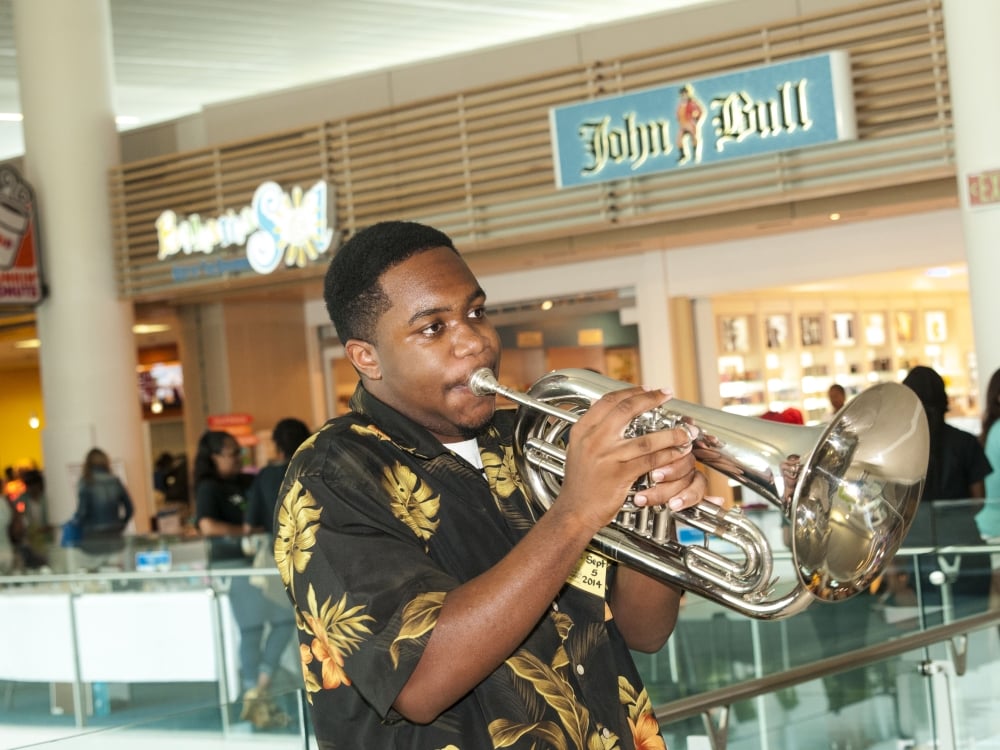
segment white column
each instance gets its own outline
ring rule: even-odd
[[[57,524],[67,519],[77,507],[73,473],[91,447],[101,447],[124,473],[136,507],[136,528],[148,530],[150,486],[148,459],[144,456],[138,395],[132,305],[117,298],[115,283],[108,191],[108,170],[119,162],[119,144],[113,109],[110,13],[108,0],[13,0],[13,19],[25,147],[25,176],[36,192],[44,273],[50,293],[37,310],[42,391],[45,409],[43,447],[50,520]]]
[[[996,42],[1000,29],[1000,3],[995,0],[944,0],[943,5],[957,162],[957,176],[969,277],[970,300],[979,376],[980,405],[990,376],[1000,365],[1000,336],[997,332],[997,324],[1000,319],[1000,297],[997,286],[1000,274],[1000,195],[993,196],[994,203],[978,206],[970,205],[969,178],[980,173],[1000,170],[1000,140],[996,135],[996,124],[1000,117],[1000,104],[994,94],[1000,81],[1000,45]]]

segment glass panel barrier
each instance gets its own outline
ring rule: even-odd
[[[243,702],[219,705],[195,696],[186,696],[188,708],[179,708],[184,701],[174,699],[174,710],[165,710],[170,694],[185,691],[188,686],[160,684],[133,691],[127,706],[112,698],[113,710],[84,729],[25,721],[4,722],[0,737],[0,747],[6,749],[44,747],[62,750],[110,750],[141,747],[147,750],[175,748],[182,742],[185,750],[216,750],[222,741],[229,750],[266,747],[278,750],[305,750],[316,745],[310,738],[310,728],[302,722],[302,690],[273,693],[273,702],[288,719],[272,726],[258,727],[240,718],[244,711]],[[192,705],[200,701],[203,705]]]
[[[966,544],[956,532],[978,506],[971,503],[928,504],[919,529],[931,529],[927,545],[908,542],[873,590],[836,604],[818,602],[791,618],[767,621],[752,618],[688,593],[674,634],[659,654],[635,654],[652,699],[663,717],[664,734],[673,750],[710,748],[701,708],[677,714],[676,707],[707,697],[715,712],[716,735],[727,727],[729,748],[859,747],[857,736],[879,748],[881,742],[935,741],[939,747],[966,747],[998,737],[996,711],[979,709],[1000,697],[988,674],[996,668],[1000,595],[995,567],[1000,558],[1000,534],[986,544]],[[134,727],[168,725],[227,736],[250,731],[250,723],[242,716],[239,639],[229,595],[235,581],[244,586],[276,581],[276,569],[250,567],[254,545],[230,539],[235,548],[248,547],[244,567],[224,568],[210,565],[206,540],[178,535],[125,538],[120,548],[97,555],[67,547],[48,550],[47,566],[0,578],[0,735],[7,743],[37,730],[44,741]],[[965,650],[956,635],[821,674],[817,667],[873,647],[944,630],[970,619],[976,624]],[[797,583],[780,512],[747,511],[770,539],[779,596]],[[283,656],[273,692],[289,696],[302,686],[293,636]],[[711,703],[711,694],[764,679],[786,681],[731,700]],[[999,509],[991,499],[977,517]],[[997,621],[985,625],[982,613],[996,613]],[[298,715],[284,707],[302,732]],[[729,708],[724,722],[718,707]]]
[[[95,729],[152,724],[158,716],[177,728],[230,734],[261,730],[302,733],[297,694],[302,686],[293,612],[274,567],[254,567],[250,556],[230,567],[209,564],[208,548],[203,540],[131,537],[95,565],[71,565],[73,573],[57,573],[53,568],[0,578],[0,748],[14,736],[51,738],[89,734]],[[268,647],[281,658],[271,677],[269,694],[274,701],[257,700],[248,708],[245,691],[256,682],[256,666],[249,680],[241,678],[241,647],[244,633],[265,642],[271,632],[278,636]],[[250,619],[256,633],[247,628],[246,601],[270,601],[283,617]],[[241,538],[228,541],[251,555],[260,539]],[[71,554],[61,559],[79,564],[83,558]],[[276,619],[287,620],[276,630]]]
[[[906,545],[871,590],[837,603],[816,602],[798,615],[778,620],[757,620],[688,593],[677,626],[665,649],[655,655],[635,654],[652,700],[662,716],[670,716],[672,706],[695,701],[699,696],[752,680],[781,676],[798,669],[799,682],[730,704],[726,718],[716,707],[713,720],[718,736],[728,726],[728,746],[717,739],[717,747],[775,748],[858,747],[911,747],[913,742],[929,742],[938,747],[972,747],[975,742],[1000,742],[995,711],[981,711],[984,701],[1000,699],[1000,681],[988,677],[998,658],[999,574],[993,564],[1000,560],[1000,543],[961,544],[956,528],[968,521],[972,501],[946,504],[928,504],[925,520],[934,533],[917,541],[946,542],[924,546]],[[978,628],[965,639],[958,637],[811,680],[808,667],[822,660],[848,659],[860,649],[893,642],[910,635],[932,635],[935,629],[958,624],[971,617]],[[778,511],[748,512],[771,539],[779,595],[796,585],[794,566],[781,532],[783,522]],[[664,735],[673,750],[712,748],[703,717],[696,712],[671,724],[664,722]],[[983,624],[983,613],[997,613],[991,625]]]

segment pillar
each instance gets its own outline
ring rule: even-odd
[[[979,377],[980,404],[982,408],[986,386],[993,372],[1000,367],[1000,338],[995,331],[1000,317],[1000,298],[995,284],[1000,277],[1000,255],[997,251],[1000,238],[1000,179],[980,181],[977,176],[1000,171],[1000,140],[996,137],[995,124],[1000,118],[1000,105],[994,93],[1000,62],[1000,47],[996,40],[1000,27],[1000,4],[994,0],[943,0],[943,6],[956,154],[958,190],[969,276],[969,293]],[[970,179],[975,186],[970,192]]]
[[[108,0],[13,0],[14,33],[25,145],[24,174],[37,196],[43,266],[49,294],[37,310],[42,394],[46,411],[42,440],[50,520],[57,525],[69,518],[76,508],[75,480],[87,451],[94,446],[104,450],[125,479],[136,507],[136,530],[148,531],[152,505],[150,460],[145,456],[137,382],[132,304],[117,297],[108,192],[108,170],[119,162],[119,145],[113,104],[110,14]]]

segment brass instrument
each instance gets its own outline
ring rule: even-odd
[[[847,598],[869,587],[893,558],[913,520],[926,475],[930,442],[924,409],[914,393],[902,384],[884,383],[870,387],[846,404],[827,425],[798,426],[731,414],[674,398],[631,422],[626,437],[683,425],[691,435],[696,459],[776,504],[791,527],[791,553],[799,583],[784,595],[774,596],[773,556],[765,534],[738,508],[726,510],[706,501],[681,511],[634,506],[630,498],[652,480],[640,476],[615,520],[599,531],[590,544],[593,551],[757,619],[777,619],[795,614],[815,600],[834,601]],[[478,395],[499,394],[519,404],[515,427],[515,460],[532,502],[544,513],[557,498],[564,474],[566,441],[570,428],[591,405],[606,393],[631,386],[588,370],[569,369],[553,371],[540,379],[524,394],[502,386],[487,367],[472,375],[468,385]],[[678,543],[674,523],[678,521],[734,546],[740,554],[721,554],[704,546]]]

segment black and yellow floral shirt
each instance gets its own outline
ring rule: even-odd
[[[489,748],[588,750],[662,750],[664,745],[648,698],[625,643],[612,622],[605,598],[611,571],[607,561],[589,554],[524,644],[471,693],[427,726],[405,722],[391,706],[423,653],[446,593],[497,564],[532,526],[532,517],[511,457],[512,412],[498,412],[494,425],[478,438],[485,471],[481,472],[454,454],[423,429],[359,388],[352,399],[352,413],[329,422],[299,450],[289,466],[276,519],[275,558],[296,609],[303,675],[319,746],[325,750],[483,750]]]

